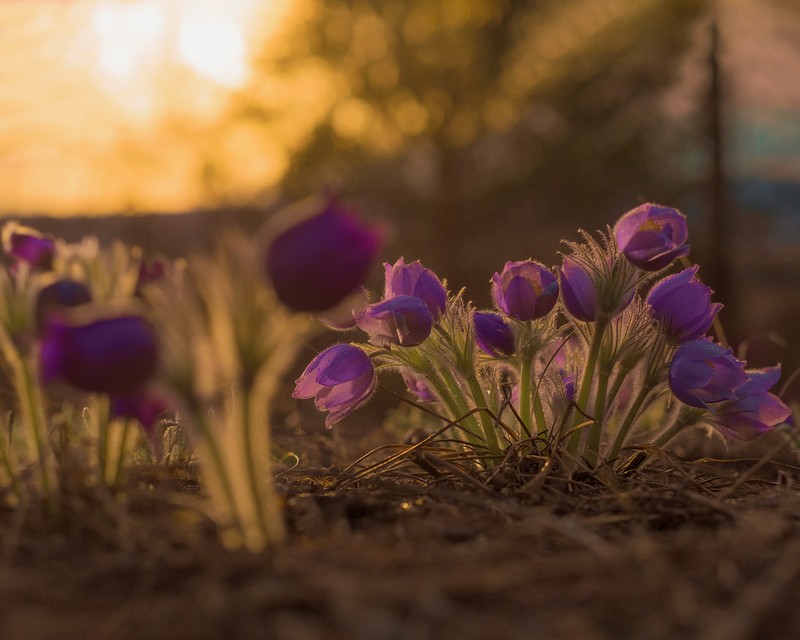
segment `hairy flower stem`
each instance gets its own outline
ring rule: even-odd
[[[452,420],[458,420],[470,412],[470,408],[456,379],[450,371],[444,368],[439,371],[441,378],[441,385],[434,375],[431,380],[438,394],[452,414]],[[479,425],[473,414],[461,421],[461,425],[471,446],[479,450],[485,446],[478,434]]]
[[[107,487],[109,486],[108,477],[109,438],[110,416],[110,402],[108,396],[104,394],[97,397],[96,404],[96,424],[98,432],[98,474],[101,484]]]
[[[668,428],[652,442],[658,447],[663,447],[686,427],[696,424],[707,412],[703,410],[687,407],[683,407],[674,424]]]
[[[644,384],[640,389],[629,408],[624,420],[620,427],[613,444],[608,454],[608,459],[612,460],[618,455],[631,428],[652,387],[650,385]]]
[[[532,417],[531,405],[532,385],[532,358],[527,350],[523,352],[520,364],[520,389],[519,394],[520,404],[519,415],[522,421],[521,430],[531,434],[533,433],[531,417]]]
[[[590,466],[596,466],[599,458],[599,453],[605,416],[606,402],[610,372],[601,370],[598,377],[598,382],[595,402],[593,408],[594,422],[590,428],[588,441],[587,460]]]
[[[122,432],[119,443],[117,452],[117,456],[115,461],[116,465],[116,469],[114,475],[114,487],[118,488],[121,486],[124,476],[127,445],[128,440],[131,430],[131,420],[127,418],[123,420],[122,428]]]
[[[578,427],[585,419],[585,415],[588,414],[587,407],[591,389],[592,381],[604,335],[609,321],[602,317],[597,320],[581,382],[577,403],[577,410],[573,422],[573,428]],[[567,451],[573,455],[577,455],[581,438],[581,431],[577,430],[571,435],[567,445]]]
[[[500,448],[494,422],[490,415],[485,411],[480,411],[479,415],[484,435],[490,456],[499,456],[500,452]],[[476,407],[487,410],[488,406],[484,392],[478,380],[474,374],[470,374],[466,376],[468,385]]]
[[[17,501],[21,503],[22,497],[21,489],[17,480],[17,475],[16,465],[12,459],[10,436],[7,442],[5,434],[0,434],[0,459],[8,475],[10,486],[13,494]]]
[[[625,380],[633,368],[625,366],[620,366],[608,392],[606,398],[606,406],[611,408]]]

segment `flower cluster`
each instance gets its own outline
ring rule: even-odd
[[[283,536],[282,520],[272,482],[267,407],[298,347],[313,326],[305,311],[321,312],[337,306],[359,289],[383,240],[380,231],[338,201],[330,201],[287,212],[282,225],[270,220],[258,242],[235,235],[220,242],[215,254],[173,263],[163,259],[144,261],[140,250],[118,243],[105,250],[91,237],[74,246],[12,222],[3,229],[2,242],[9,264],[0,274],[0,355],[12,376],[19,407],[15,425],[0,440],[0,487],[8,480],[18,502],[36,498],[52,512],[59,508],[62,461],[80,457],[87,472],[85,486],[121,491],[134,457],[165,465],[175,453],[176,441],[199,459],[202,478],[211,502],[208,512],[216,518],[228,544],[259,550]],[[352,394],[369,396],[377,383],[370,359],[359,349],[343,346],[312,367],[317,377],[297,393],[316,396],[319,404],[337,420],[353,410]],[[417,306],[408,310],[399,295],[389,300],[386,309],[372,311],[364,323],[383,327],[387,340],[402,344],[422,340],[430,330],[434,316],[418,298],[409,298]],[[330,364],[351,349],[357,352],[346,368]],[[167,438],[168,424],[177,424],[186,435]],[[427,299],[425,277],[416,282],[417,294]],[[351,375],[360,355],[360,373]]]
[[[550,268],[534,260],[510,261],[490,279],[494,310],[477,310],[460,295],[449,295],[443,281],[419,262],[386,264],[384,298],[354,311],[355,324],[368,335],[368,341],[334,345],[317,356],[297,381],[294,396],[315,399],[318,409],[330,412],[325,423],[330,427],[369,400],[375,389],[378,371],[398,371],[416,401],[433,404],[454,428],[450,436],[475,455],[480,466],[491,467],[506,456],[506,447],[516,445],[519,451],[556,452],[571,466],[614,461],[631,442],[663,444],[686,427],[701,422],[711,425],[730,438],[748,439],[788,421],[791,410],[772,392],[781,369],[753,370],[708,335],[722,306],[712,300],[712,290],[699,279],[696,265],[669,275],[666,271],[689,254],[687,220],[677,209],[646,203],[622,215],[613,227],[594,236],[582,232],[582,242],[568,242],[560,268]],[[670,420],[643,420],[648,406],[656,407]]]

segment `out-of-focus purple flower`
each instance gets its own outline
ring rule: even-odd
[[[441,317],[447,306],[447,292],[443,284],[433,271],[424,267],[418,260],[408,264],[401,258],[393,265],[384,262],[385,272],[385,286],[384,299],[389,299],[400,295],[413,296],[423,301],[435,319]]]
[[[501,273],[495,273],[492,278],[492,296],[498,308],[508,316],[521,321],[534,320],[546,316],[554,307],[558,298],[559,287],[557,278],[547,267],[533,260],[506,262]]]
[[[83,283],[69,279],[61,279],[50,283],[42,288],[37,297],[35,307],[35,316],[37,328],[40,332],[44,330],[45,324],[50,314],[59,309],[74,307],[91,302],[92,296],[89,290]]]
[[[433,392],[428,382],[421,376],[414,373],[410,369],[400,372],[408,390],[414,395],[419,402],[426,402],[430,403],[437,402],[438,398]]]
[[[710,298],[713,291],[696,277],[699,268],[695,266],[662,279],[654,285],[647,297],[647,302],[652,308],[654,317],[661,325],[666,333],[679,342],[683,342],[701,337],[709,330],[717,313],[723,306],[718,303],[711,303]]]
[[[4,227],[2,235],[3,246],[6,253],[14,259],[15,263],[24,262],[29,264],[32,269],[43,271],[48,271],[52,269],[52,264],[55,253],[55,243],[54,239],[41,233],[34,229],[13,223],[9,223]]]
[[[563,385],[565,397],[568,402],[572,402],[575,398],[576,380],[576,374],[568,374],[563,371],[559,373]]]
[[[326,427],[330,428],[369,400],[375,391],[377,384],[377,373],[371,360],[360,348],[347,344],[339,344],[330,347],[315,357],[296,381],[296,386],[292,394],[293,398],[314,398],[317,409],[330,412],[325,421]]]
[[[137,282],[135,288],[135,295],[140,296],[144,287],[152,283],[158,282],[164,279],[166,272],[166,264],[164,260],[157,258],[149,262],[142,260],[139,267]]]
[[[370,335],[371,339],[377,344],[384,344],[389,343],[404,346],[415,346],[421,343],[430,335],[433,324],[433,316],[423,301],[417,297],[400,295],[380,302],[368,305],[353,313],[358,327]]]
[[[364,223],[359,217],[333,201],[320,213],[294,225],[274,238],[266,254],[266,267],[278,298],[292,310],[312,312],[324,311],[335,306],[352,293],[365,278],[382,243],[382,238],[375,228]]]
[[[158,359],[157,340],[152,326],[139,315],[124,315],[96,320],[85,324],[75,325],[53,317],[46,321],[40,349],[41,376],[44,383],[61,379],[83,390],[116,394],[128,393],[139,389],[155,372]]]
[[[514,354],[515,344],[513,332],[500,315],[491,312],[474,311],[473,319],[475,342],[480,349],[489,355],[495,357]]]
[[[619,250],[632,264],[646,271],[657,271],[671,264],[675,259],[688,255],[690,250],[686,243],[688,236],[688,228],[685,216],[673,208],[647,203],[633,209],[622,216],[617,222],[614,228],[614,236]]]
[[[708,420],[730,438],[745,440],[754,438],[789,420],[791,416],[791,409],[777,397],[769,391],[779,380],[781,374],[780,365],[770,368],[746,371],[749,377],[747,381],[736,389],[737,400],[724,404],[709,416]]]
[[[156,457],[160,458],[162,451],[161,434],[156,432],[156,427],[160,422],[162,416],[170,410],[170,406],[162,396],[150,390],[143,389],[135,392],[113,395],[110,404],[110,417],[115,418],[131,418],[138,421],[147,438],[148,443]]]
[[[731,350],[715,343],[710,339],[699,339],[684,343],[675,352],[669,368],[669,382],[671,390],[678,399],[690,406],[701,408],[709,408],[708,404],[737,399],[736,390],[749,379],[744,370],[743,364],[734,357]]]

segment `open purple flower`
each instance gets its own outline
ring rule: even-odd
[[[370,335],[371,341],[377,344],[396,344],[402,346],[415,346],[421,343],[430,335],[433,324],[433,316],[423,301],[417,297],[401,295],[376,303],[368,305],[359,310],[354,312],[357,326]]]
[[[669,382],[671,390],[678,399],[690,406],[701,408],[709,408],[709,404],[737,399],[736,390],[749,379],[744,370],[743,364],[734,357],[731,350],[716,343],[709,339],[699,339],[683,343],[676,351],[669,367]]]
[[[769,390],[779,381],[781,371],[779,366],[756,370],[747,370],[748,380],[736,389],[736,401],[725,404],[710,415],[708,420],[730,438],[745,440],[752,439],[791,419],[791,409]]]
[[[296,381],[296,385],[292,394],[293,398],[314,398],[317,409],[329,412],[324,424],[329,428],[367,402],[373,394],[377,385],[377,375],[371,359],[359,348],[348,344],[338,344],[328,348],[315,357]]]
[[[554,307],[558,298],[559,287],[557,278],[547,267],[533,260],[506,262],[501,273],[495,273],[492,278],[492,296],[498,308],[508,316],[521,321],[534,320],[546,316]]]
[[[4,227],[2,236],[4,251],[14,259],[15,263],[22,262],[28,263],[33,270],[48,271],[52,269],[52,264],[55,253],[55,242],[52,237],[47,236],[34,229],[14,223],[10,223]]]
[[[654,316],[666,333],[678,342],[692,340],[704,335],[710,328],[717,313],[723,306],[718,303],[711,303],[710,298],[713,291],[696,277],[699,268],[695,266],[662,279],[654,285],[647,297],[647,303],[651,306]]]
[[[514,336],[511,329],[499,314],[489,312],[475,311],[473,315],[473,319],[475,342],[480,349],[489,355],[495,357],[514,354],[515,348]]]
[[[152,326],[139,315],[124,315],[96,320],[85,324],[74,325],[53,317],[46,322],[40,349],[41,377],[45,383],[61,379],[78,388],[87,391],[115,394],[129,393],[139,389],[155,372],[158,359],[157,340]]]
[[[619,251],[634,265],[646,271],[657,271],[671,264],[675,259],[688,255],[690,250],[686,242],[688,238],[688,228],[685,216],[673,208],[647,203],[633,209],[622,216],[617,222],[614,228],[614,235]]]
[[[69,279],[61,279],[50,283],[40,290],[36,300],[35,311],[36,324],[39,331],[43,331],[47,320],[51,313],[60,309],[74,307],[91,302],[92,296],[89,290],[83,283]]]
[[[384,299],[389,299],[401,295],[413,296],[422,300],[435,318],[441,317],[447,306],[447,292],[443,284],[433,271],[424,267],[418,260],[408,264],[401,258],[393,265],[384,262],[385,272],[385,288]]]
[[[333,201],[321,213],[296,224],[278,235],[272,242],[267,252],[266,267],[278,298],[292,310],[314,312],[322,311],[334,307],[352,293],[364,279],[382,242],[381,235],[372,227],[367,225],[358,217]]]

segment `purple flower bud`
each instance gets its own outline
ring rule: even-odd
[[[564,388],[564,394],[567,401],[571,403],[575,399],[576,379],[576,374],[568,374],[562,370],[559,374]]]
[[[371,337],[377,345],[389,343],[403,346],[416,346],[423,342],[431,333],[433,322],[433,316],[423,301],[417,297],[401,295],[390,299],[366,306],[354,313],[357,325]]]
[[[4,250],[17,262],[24,262],[29,264],[33,270],[48,271],[52,269],[52,264],[55,251],[55,242],[52,238],[41,233],[34,229],[10,223],[3,228],[2,238]]]
[[[597,289],[593,280],[587,271],[574,260],[568,257],[564,257],[560,273],[562,297],[563,303],[567,310],[575,319],[585,321],[593,321],[597,319],[599,308]]]
[[[41,375],[44,382],[61,379],[83,390],[115,394],[132,392],[140,388],[155,372],[158,358],[157,340],[151,325],[140,316],[126,315],[95,320],[86,324],[74,325],[53,317],[46,322],[40,350]]]
[[[269,247],[266,258],[266,267],[278,298],[292,310],[299,311],[318,312],[334,307],[354,291],[364,279],[382,242],[380,234],[372,227],[368,226],[358,217],[335,202],[328,205],[322,212],[291,227],[277,236]]]
[[[446,289],[434,272],[426,268],[417,260],[407,265],[402,257],[393,265],[384,262],[385,272],[385,288],[384,299],[389,299],[400,295],[413,296],[421,299],[435,318],[440,318],[446,309],[448,297]]]
[[[779,366],[756,370],[747,370],[748,380],[736,390],[737,399],[712,413],[709,420],[730,438],[745,440],[754,438],[789,420],[791,416],[791,409],[777,397],[768,391],[779,381],[781,371]]]
[[[41,289],[37,297],[35,311],[36,324],[39,332],[43,331],[48,317],[55,311],[59,309],[74,307],[91,302],[92,298],[91,294],[84,284],[70,279],[63,279],[52,282]]]
[[[496,305],[505,314],[515,319],[523,321],[534,320],[546,316],[554,307],[558,298],[559,288],[558,281],[554,274],[545,266],[532,260],[507,262],[501,273],[495,273],[492,278],[492,295]]]
[[[647,203],[633,209],[622,216],[617,222],[614,228],[614,235],[619,251],[634,265],[646,271],[657,271],[671,264],[675,259],[688,255],[690,250],[686,243],[688,236],[688,229],[685,216],[675,209]]]
[[[500,315],[495,313],[474,311],[473,318],[475,342],[479,348],[489,355],[495,357],[514,354],[515,344],[513,332]]]
[[[698,266],[694,266],[662,279],[654,285],[647,297],[647,302],[652,308],[654,317],[661,325],[666,333],[679,342],[683,342],[701,337],[708,331],[722,304],[709,302],[713,291],[697,279]]]
[[[171,409],[163,397],[149,390],[140,390],[133,393],[112,395],[110,405],[110,417],[115,418],[131,418],[137,420],[141,426],[151,450],[158,460],[163,453],[162,433],[156,431],[156,426],[160,423],[162,416]]]
[[[140,264],[138,274],[137,282],[135,288],[135,295],[141,296],[144,287],[152,283],[158,282],[164,279],[166,274],[166,261],[157,258],[149,263],[143,260]]]
[[[400,372],[408,390],[416,397],[417,401],[431,403],[439,401],[437,397],[434,393],[425,378],[412,372],[410,369]]]
[[[710,339],[699,339],[683,343],[676,351],[669,368],[669,382],[671,390],[678,399],[690,406],[701,408],[709,408],[708,404],[736,399],[736,390],[749,379],[744,370],[743,364],[734,357],[731,350],[715,343]]]
[[[377,373],[371,360],[360,348],[347,344],[339,344],[330,347],[315,357],[297,380],[292,398],[314,398],[317,409],[330,412],[325,421],[326,427],[330,428],[369,400],[375,391],[377,384]]]

